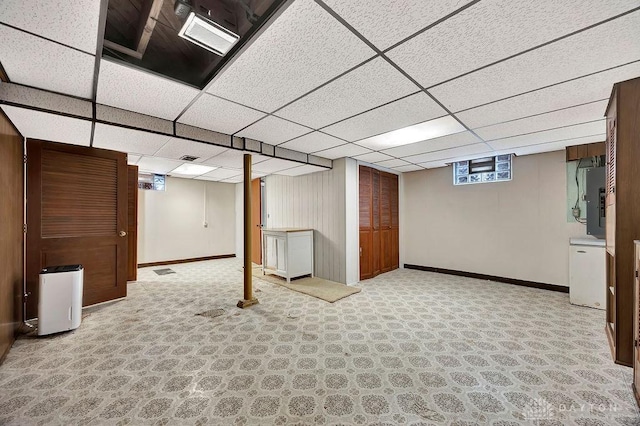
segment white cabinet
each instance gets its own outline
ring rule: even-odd
[[[280,229],[262,229],[262,242],[263,274],[267,272],[286,278],[289,283],[292,278],[308,275],[313,276],[313,230],[309,229],[303,229],[284,228]]]
[[[589,239],[570,239],[570,301],[572,304],[591,307],[601,309],[605,309],[606,284],[605,255],[605,244],[604,240]]]

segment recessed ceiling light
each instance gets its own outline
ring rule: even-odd
[[[356,144],[372,149],[377,150],[400,146],[431,139],[460,132],[465,130],[464,126],[451,116],[447,116],[421,123],[385,133],[362,140]]]
[[[216,167],[206,166],[207,165],[185,163],[171,171],[171,173],[186,175],[190,175],[194,176],[201,175],[207,173],[216,169]]]
[[[240,37],[236,34],[228,30],[220,25],[201,16],[192,11],[189,15],[179,33],[179,36],[216,54],[223,56],[236,44]]]

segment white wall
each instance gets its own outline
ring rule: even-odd
[[[345,195],[346,159],[333,161],[333,169],[297,177],[292,177],[275,175],[267,176],[265,188],[266,192],[267,228],[297,227],[315,229],[314,238],[315,276],[342,283],[347,283],[346,251],[346,222],[345,211],[346,199]]]
[[[235,185],[215,182],[167,177],[166,191],[139,190],[138,221],[138,263],[144,263],[220,255],[235,254]],[[208,227],[203,227],[206,220]]]
[[[586,237],[584,225],[566,222],[566,171],[564,150],[548,153],[513,158],[513,178],[511,182],[453,186],[452,169],[448,167],[404,174],[401,206],[401,235],[403,257],[406,263],[568,286],[569,272],[569,237]]]

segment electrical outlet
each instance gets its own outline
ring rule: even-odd
[[[578,207],[572,209],[572,213],[573,217],[577,219],[580,218],[580,208]]]

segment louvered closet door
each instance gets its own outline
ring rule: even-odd
[[[372,174],[370,168],[360,167],[359,170],[359,233],[360,255],[360,280],[371,278],[373,275],[373,268],[372,249],[373,245],[372,236]]]
[[[381,173],[380,181],[381,183],[380,208],[381,260],[381,272],[389,272],[392,268],[392,244],[391,221],[391,190],[392,182],[391,175],[387,173]]]
[[[127,266],[127,184],[128,176],[125,153],[33,140],[27,141],[27,289],[29,293],[27,309],[29,318],[37,317],[39,271],[46,266],[80,264],[84,265],[84,281],[83,306],[94,304],[126,296]]]

